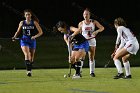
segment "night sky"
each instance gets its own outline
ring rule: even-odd
[[[138,2],[138,0],[1,0],[0,7],[1,14],[0,17],[0,25],[3,30],[1,32],[6,30],[7,27],[7,31],[12,30],[13,30],[15,31],[15,27],[17,29],[18,24],[21,20],[25,19],[24,18],[14,11],[4,6],[5,4],[15,9],[20,12],[23,12],[24,9],[31,9],[36,15],[39,19],[41,24],[47,28],[52,28],[59,20],[63,20],[70,25],[77,26],[79,22],[83,20],[83,16],[82,15],[83,11],[86,7],[90,8],[91,11],[94,16],[90,17],[97,20],[108,29],[109,28],[112,26],[113,21],[115,18],[120,16],[124,18],[132,28],[136,28],[136,30],[140,29],[139,25],[140,21],[139,14],[140,9],[140,5]]]

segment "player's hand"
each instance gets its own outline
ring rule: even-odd
[[[95,37],[99,32],[98,31],[94,31],[93,34]]]
[[[71,35],[68,37],[70,41],[75,37],[72,35]]]
[[[36,38],[37,37],[33,36],[31,38],[32,40]]]
[[[111,58],[114,58],[115,54],[116,53],[112,53],[111,56]]]
[[[16,37],[12,37],[12,38],[13,43],[16,39]]]

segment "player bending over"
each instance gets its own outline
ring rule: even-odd
[[[74,77],[72,78],[80,78],[80,74],[81,62],[80,58],[81,58],[85,57],[86,53],[86,51],[87,53],[89,48],[89,44],[88,42],[83,35],[80,34],[80,29],[76,28],[72,26],[68,26],[65,22],[61,21],[59,21],[56,25],[59,32],[64,33],[64,40],[68,46],[69,44],[68,38],[70,38],[71,42],[72,43],[73,43],[72,53],[71,54],[70,61],[73,67],[76,71],[76,74],[72,76]]]

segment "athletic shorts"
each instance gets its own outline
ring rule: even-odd
[[[93,38],[88,40],[89,44],[89,46],[96,46],[96,40],[97,39]]]
[[[34,39],[35,40],[31,40],[31,37],[23,35],[20,41],[20,45],[23,46],[28,46],[30,48],[36,48],[36,40]]]
[[[88,41],[86,41],[78,45],[74,44],[73,50],[77,50],[78,51],[80,49],[84,49],[86,53],[87,52],[89,51],[89,45]]]
[[[129,41],[125,44],[124,48],[131,54],[132,54],[136,55],[139,49],[139,44],[137,40],[137,39]]]

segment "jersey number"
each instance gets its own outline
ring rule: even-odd
[[[30,32],[30,30],[27,30],[27,35],[31,35]]]
[[[87,35],[90,37],[91,37],[91,34],[89,30]]]

